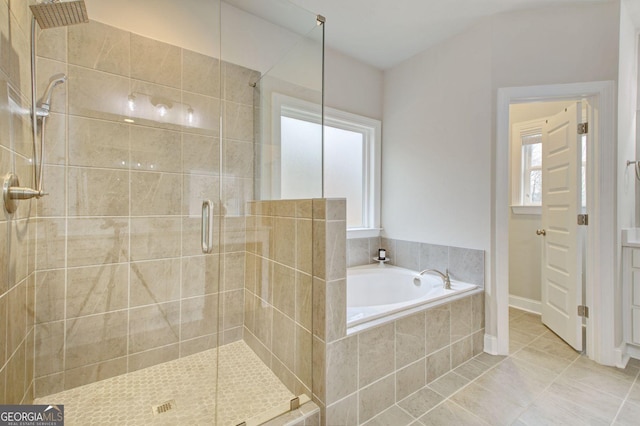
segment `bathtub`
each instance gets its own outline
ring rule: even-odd
[[[444,289],[442,278],[436,275],[428,274],[421,276],[415,271],[389,265],[381,266],[375,264],[347,268],[347,327],[351,327],[380,318],[406,311],[413,312],[416,308],[424,306],[428,307],[443,303],[456,296],[477,289],[477,285],[451,280],[451,290]]]

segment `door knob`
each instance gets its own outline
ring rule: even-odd
[[[542,236],[546,235],[546,230],[544,229],[540,229],[536,230],[536,235],[544,235]]]

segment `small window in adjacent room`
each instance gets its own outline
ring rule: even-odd
[[[281,95],[274,96],[274,105],[279,114],[279,122],[274,121],[274,127],[279,127],[280,153],[280,195],[281,199],[304,198],[318,194],[320,188],[324,188],[324,198],[347,198],[347,225],[349,237],[377,236],[379,232],[380,192],[380,149],[381,127],[380,121],[330,108],[324,109],[324,145],[321,159],[319,131],[321,119],[317,106]]]
[[[535,120],[513,124],[512,135],[512,211],[517,214],[540,214],[542,202],[542,132],[543,120]]]
[[[529,135],[521,136],[522,150],[522,175],[521,180],[522,192],[521,201],[522,205],[534,205],[539,206],[542,202],[541,192],[542,174],[542,137],[541,133]]]

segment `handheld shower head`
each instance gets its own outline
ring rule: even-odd
[[[67,78],[65,74],[62,73],[53,75],[50,79],[49,83],[39,103],[39,106],[44,109],[49,110],[50,106],[52,93],[54,88],[62,83],[66,82]]]

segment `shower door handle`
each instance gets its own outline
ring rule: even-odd
[[[206,254],[211,253],[213,249],[213,243],[212,245],[213,237],[213,205],[212,201],[208,200],[203,200],[202,207],[201,237],[202,251]]]

